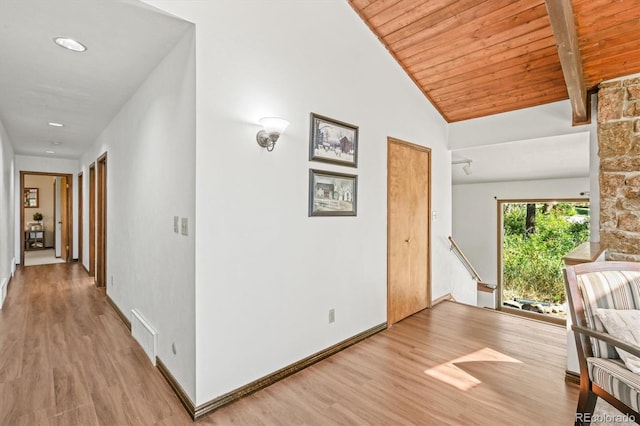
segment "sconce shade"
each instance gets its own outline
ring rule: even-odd
[[[280,118],[270,117],[266,117],[259,120],[264,130],[260,130],[256,136],[257,143],[262,147],[267,149],[270,153],[274,148],[275,144],[279,137],[289,125],[288,121]]]
[[[288,121],[280,118],[270,117],[267,117],[260,119],[260,123],[263,127],[266,132],[270,134],[275,133],[282,134],[289,125]]]

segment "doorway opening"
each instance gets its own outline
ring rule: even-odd
[[[566,320],[566,297],[562,272],[564,266],[563,257],[579,245],[589,240],[589,201],[584,199],[563,199],[561,200],[498,200],[499,234],[498,255],[499,307],[503,310],[560,324],[564,324]]]
[[[45,264],[70,262],[73,256],[72,249],[73,234],[72,211],[72,175],[66,174],[21,171],[20,176],[22,198],[20,219],[21,239],[20,262],[22,266],[29,266]]]

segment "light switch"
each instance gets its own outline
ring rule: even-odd
[[[174,232],[177,233],[179,233],[180,232],[179,227],[179,218],[178,216],[174,216],[173,219]]]
[[[188,218],[181,218],[181,234],[185,236],[189,235],[188,234]]]

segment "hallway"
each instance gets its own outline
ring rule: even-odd
[[[514,413],[541,413],[556,424],[572,424],[578,387],[564,383],[564,328],[454,303],[445,302],[415,315],[372,337],[242,400],[203,417],[197,424],[245,425],[300,424],[316,425],[339,424],[513,424]],[[0,311],[0,425],[190,425],[192,421],[158,370],[154,368],[93,281],[78,264],[57,264],[20,268],[11,282],[4,309]],[[518,419],[520,425],[539,424],[541,418],[525,416]],[[531,345],[543,333],[547,338]]]
[[[159,371],[155,369],[106,300],[102,291],[93,286],[93,279],[77,264],[56,264],[19,268],[11,282],[4,307],[0,312],[0,425],[85,425],[164,424],[168,425],[191,424],[190,419]]]

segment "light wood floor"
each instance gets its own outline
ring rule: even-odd
[[[197,424],[210,425],[508,425],[573,424],[578,387],[565,383],[565,328],[448,302],[444,302],[405,320],[382,332],[268,388],[202,418]],[[11,282],[4,308],[0,313],[0,425],[189,425],[191,421],[165,381],[152,365],[82,268],[77,265],[47,265],[21,268]]]

